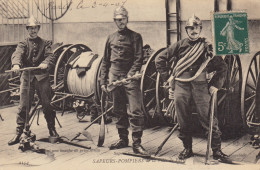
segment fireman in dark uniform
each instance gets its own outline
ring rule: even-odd
[[[211,44],[207,43],[205,39],[199,36],[202,29],[202,24],[200,19],[194,15],[190,18],[189,18],[185,27],[188,37],[173,44],[158,55],[155,61],[156,63],[156,67],[164,81],[168,81],[171,87],[170,91],[174,92],[174,99],[177,118],[180,128],[179,138],[182,140],[185,149],[179,154],[179,158],[182,159],[188,158],[193,155],[192,148],[192,144],[191,113],[190,106],[192,99],[195,104],[199,119],[202,127],[208,130],[209,126],[209,114],[211,94],[219,89],[223,86],[226,77],[227,67],[221,56],[214,56],[213,58]],[[213,124],[213,138],[211,147],[213,151],[213,159],[226,159],[226,155],[221,150],[221,134],[216,117],[214,117]],[[206,72],[216,72],[209,84],[206,79]],[[173,74],[169,76],[169,69],[166,64],[174,62]],[[185,82],[181,81],[181,79],[190,79],[192,81]],[[188,68],[181,66],[189,64]],[[182,72],[180,72],[179,68],[183,68]],[[202,73],[197,73],[200,69]],[[195,77],[194,81],[190,78]]]
[[[142,49],[143,43],[141,35],[127,28],[128,18],[128,14],[127,10],[123,7],[117,7],[114,12],[114,21],[118,28],[118,31],[108,36],[105,47],[104,57],[103,58],[101,68],[101,87],[103,92],[107,92],[107,84],[113,82],[117,80],[123,80],[128,77],[132,76],[139,72],[141,68],[143,60],[143,53]],[[125,81],[122,86],[117,87],[112,91],[113,103],[113,112],[117,119],[116,126],[118,130],[120,140],[110,146],[110,149],[118,149],[122,148],[127,147],[129,142],[128,137],[128,126],[130,125],[132,129],[133,149],[134,153],[144,154],[148,154],[141,145],[141,138],[143,133],[144,125],[144,115],[141,108],[140,87],[139,83],[136,79],[132,81]],[[129,111],[127,111],[126,103],[129,103]],[[106,81],[109,77],[109,82]]]
[[[50,84],[49,75],[48,71],[50,67],[55,65],[55,61],[51,49],[52,42],[43,39],[37,36],[40,28],[40,24],[32,15],[27,22],[26,28],[30,36],[23,41],[18,43],[16,50],[13,54],[11,59],[12,61],[12,70],[16,71],[23,67],[39,67],[42,69],[31,71],[30,81],[28,76],[28,72],[22,72],[21,78],[20,93],[20,100],[16,122],[17,122],[16,134],[13,139],[8,142],[9,145],[13,145],[20,142],[19,141],[24,128],[26,115],[26,108],[28,99],[30,107],[34,98],[35,88],[36,90],[42,105],[43,111],[47,124],[49,131],[50,136],[59,136],[55,128],[55,119],[56,113],[52,108],[50,104],[52,95],[52,90]],[[30,93],[30,98],[28,98],[27,93],[28,84],[29,80],[31,84]]]

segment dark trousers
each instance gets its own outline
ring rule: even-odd
[[[134,80],[124,85],[117,87],[112,91],[113,105],[114,108],[113,111],[114,114],[117,119],[116,124],[117,129],[123,128],[125,129],[129,127],[129,124],[131,127],[133,132],[143,131],[144,127],[144,116],[141,105],[142,104],[140,86],[139,87],[139,82]],[[120,80],[124,78],[124,76],[117,76],[111,73],[109,75],[110,82],[117,80]],[[127,102],[129,104],[129,108],[127,111]]]
[[[50,84],[49,78],[48,77],[44,79],[40,81],[39,81],[35,78],[31,81],[29,95],[30,96],[28,99],[28,80],[24,79],[21,79],[20,92],[20,101],[18,109],[17,118],[16,123],[17,121],[17,127],[16,132],[17,134],[21,134],[23,130],[26,120],[26,110],[27,102],[29,102],[29,110],[30,110],[32,102],[33,102],[35,91],[36,90],[42,105],[44,115],[47,122],[48,128],[56,127],[55,126],[55,122],[56,112],[55,112],[50,104],[52,96],[52,90]]]
[[[188,82],[188,83],[176,81],[175,86],[175,105],[177,117],[178,122],[180,126],[180,130],[179,137],[183,142],[185,147],[192,147],[192,131],[191,127],[192,123],[191,116],[191,101],[193,100],[195,104],[198,115],[199,120],[203,128],[205,128],[208,133],[209,125],[209,119],[210,103],[211,97],[208,90],[208,85],[206,81],[198,81]],[[211,146],[213,150],[220,149],[221,145],[221,133],[218,126],[218,121],[214,115],[213,125],[212,144]]]

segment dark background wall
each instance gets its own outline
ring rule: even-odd
[[[5,73],[5,70],[9,70],[11,67],[11,56],[14,51],[15,51],[16,45],[11,45],[7,46],[0,46],[0,66],[0,91],[4,90],[9,89],[8,79],[11,78],[11,74],[9,73]],[[10,104],[10,92],[0,93],[0,106],[4,106],[5,105]]]

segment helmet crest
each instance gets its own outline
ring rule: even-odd
[[[117,19],[128,18],[128,11],[126,10],[127,9],[122,6],[118,7],[114,10],[114,17],[112,18]]]
[[[34,18],[36,17],[32,16],[28,19],[26,27],[28,30],[28,27],[37,26],[41,27],[40,26],[40,22],[36,19]]]
[[[202,23],[200,19],[196,16],[195,15],[194,13],[192,17],[191,17],[187,20],[185,28],[190,27],[198,26],[202,27]]]

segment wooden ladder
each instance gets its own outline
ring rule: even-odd
[[[215,12],[219,12],[219,0],[214,0],[214,10]],[[227,0],[226,9],[227,11],[231,11],[232,9],[232,1],[231,0]]]
[[[179,41],[181,38],[181,30],[180,23],[181,25],[180,18],[180,0],[167,0],[165,1],[166,15],[166,24],[167,42],[167,46],[170,46],[172,43],[173,38],[176,38],[176,41]],[[174,10],[172,11],[169,9],[173,9],[170,7],[173,7]],[[176,22],[176,24],[172,25],[173,22]],[[176,18],[173,20],[171,20],[171,18]],[[174,8],[175,5],[175,9]],[[175,1],[175,4],[174,3]]]

